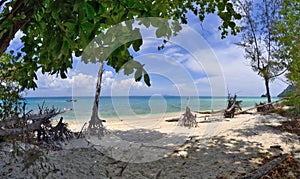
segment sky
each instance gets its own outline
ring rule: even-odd
[[[114,69],[106,65],[104,69],[101,95],[106,96],[111,96],[144,95],[149,96],[153,95],[192,96],[226,96],[228,92],[242,96],[259,96],[265,93],[264,81],[257,73],[252,71],[248,61],[244,57],[243,49],[233,44],[240,41],[240,36],[229,36],[225,39],[221,39],[221,33],[218,29],[219,24],[219,20],[216,15],[208,15],[203,23],[199,22],[193,15],[189,15],[188,23],[176,37],[172,37],[162,50],[158,51],[157,47],[161,45],[162,40],[155,37],[155,29],[142,28],[143,44],[138,52],[131,51],[135,60],[141,62],[146,70],[150,74],[151,84],[150,88],[142,82],[135,82],[133,75],[124,76],[122,71],[117,74]],[[37,73],[38,79],[36,82],[39,87],[35,90],[30,90],[26,91],[25,96],[31,97],[44,96],[93,96],[95,93],[95,89],[99,64],[85,64],[81,62],[81,58],[73,57],[73,68],[69,70],[67,79],[61,79],[55,75],[42,74],[40,70]],[[284,76],[282,76],[271,83],[271,95],[276,96],[287,87]],[[20,38],[23,32],[18,32],[15,38],[10,44],[9,49],[19,49],[22,45]]]

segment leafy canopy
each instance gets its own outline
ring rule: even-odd
[[[25,34],[21,39],[24,45],[21,50],[23,53],[23,59],[16,62],[24,64],[19,67],[22,78],[18,79],[20,85],[24,88],[37,88],[33,80],[37,78],[35,73],[39,68],[44,73],[56,74],[66,79],[67,69],[72,67],[72,58],[74,55],[78,57],[82,55],[83,51],[87,46],[97,35],[107,31],[112,26],[128,20],[139,18],[152,17],[156,17],[165,18],[174,21],[173,25],[164,23],[152,23],[140,21],[141,24],[147,27],[152,26],[156,28],[156,36],[167,39],[172,35],[176,35],[181,29],[180,24],[186,24],[188,20],[186,16],[188,12],[193,12],[202,21],[207,13],[217,13],[223,22],[219,27],[223,38],[228,35],[229,31],[234,35],[239,30],[233,20],[240,19],[240,15],[234,11],[232,3],[227,0],[163,0],[159,1],[145,0],[89,0],[66,0],[62,1],[56,0],[19,0],[5,1],[0,1],[3,9],[0,15],[0,56],[7,49],[9,42],[20,29]],[[143,42],[139,29],[134,29],[131,24],[127,24],[120,32],[129,31],[136,34],[139,38],[118,47],[104,59],[97,60],[104,60],[118,72],[124,64],[132,60],[128,48],[132,46],[135,51],[138,51]],[[143,68],[143,65],[138,62],[134,62],[126,64],[125,74],[135,73],[136,80],[140,82],[142,74],[147,85],[150,85],[149,76]],[[112,40],[108,38],[107,41]]]
[[[294,88],[292,97],[289,99],[292,104],[294,104],[296,114],[299,116],[300,112],[300,54],[300,39],[299,41],[300,33],[300,19],[299,21],[300,13],[300,2],[291,0],[283,0],[282,8],[280,12],[281,18],[277,22],[274,30],[279,38],[279,42],[281,46],[280,52],[292,61],[291,62],[288,68],[289,72],[287,76],[291,83]]]

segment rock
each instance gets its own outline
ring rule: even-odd
[[[192,148],[192,144],[188,143],[189,144],[186,144],[180,147],[178,150],[181,151],[187,150],[188,148]]]
[[[241,167],[238,167],[236,171],[238,173],[242,174],[246,174],[247,173],[245,169]]]
[[[178,152],[179,156],[180,156],[184,158],[187,158],[188,156],[188,152],[186,151],[180,151]]]
[[[180,156],[179,153],[173,153],[170,155],[168,155],[172,158],[176,158]]]

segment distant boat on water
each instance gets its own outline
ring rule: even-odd
[[[77,100],[75,99],[68,99],[65,101],[70,102],[77,102]]]

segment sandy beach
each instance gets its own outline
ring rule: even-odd
[[[1,143],[1,175],[5,178],[18,178],[39,176],[43,178],[241,178],[261,167],[265,159],[281,156],[283,154],[292,154],[296,160],[300,160],[300,147],[299,136],[289,133],[280,131],[277,127],[280,123],[289,119],[275,114],[261,115],[256,113],[252,114],[241,114],[229,119],[225,119],[220,115],[207,116],[198,114],[198,128],[178,127],[176,122],[168,122],[164,120],[180,117],[180,112],[161,116],[143,117],[145,119],[124,119],[106,120],[105,125],[109,133],[101,138],[87,135],[85,139],[74,139],[63,144],[63,150],[53,151],[47,151],[28,145],[24,147],[22,143],[16,144],[25,150],[20,150],[21,155],[16,155],[10,143]],[[290,173],[290,178],[297,178],[297,174]],[[33,156],[29,151],[35,151]],[[82,128],[78,124],[77,129]]]

